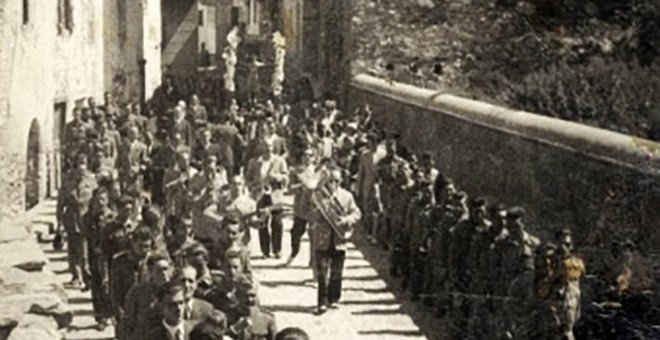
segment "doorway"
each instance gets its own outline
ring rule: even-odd
[[[40,133],[40,127],[38,122],[35,118],[31,124],[28,136],[26,167],[25,190],[25,202],[26,210],[31,209],[39,203],[40,195],[40,156],[41,152]]]

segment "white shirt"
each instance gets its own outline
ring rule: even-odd
[[[260,177],[263,181],[267,177],[272,164],[273,159],[271,155],[271,158],[267,160],[265,158],[261,157],[260,159],[261,163],[260,173]]]
[[[162,323],[169,334],[171,339],[176,340],[178,340],[179,338],[177,338],[177,333],[180,334],[180,338],[181,339],[185,339],[185,329],[184,322],[180,322],[178,325],[174,326],[169,325],[164,319],[163,319]]]

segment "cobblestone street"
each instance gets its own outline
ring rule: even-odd
[[[363,252],[353,242],[348,249],[345,266],[343,296],[338,310],[330,310],[322,316],[315,316],[316,300],[316,285],[312,279],[312,272],[308,265],[309,257],[309,245],[307,236],[304,237],[301,252],[291,265],[284,267],[286,258],[290,252],[290,233],[291,221],[286,219],[282,259],[260,259],[257,235],[253,230],[253,239],[251,244],[253,267],[260,282],[260,290],[261,304],[276,315],[278,328],[282,329],[289,326],[296,326],[305,329],[314,340],[333,339],[435,339],[439,337],[431,335],[433,327],[433,319],[428,317],[424,312],[391,290],[386,281],[380,276],[386,264],[385,252],[365,244]],[[90,293],[67,288],[70,306],[75,315],[72,327],[68,330],[66,339],[75,340],[113,339],[114,331],[111,326],[101,333],[95,329]],[[42,247],[50,262],[46,267],[57,275],[63,284],[71,280],[67,269],[66,252],[54,252],[50,244],[42,243]],[[34,231],[47,232],[47,221],[41,221],[34,226]],[[46,210],[39,216],[54,216],[54,212],[45,211],[54,208],[54,204],[44,204]],[[363,245],[362,239],[356,234],[356,243]]]

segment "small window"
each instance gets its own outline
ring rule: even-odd
[[[73,18],[73,7],[70,0],[58,0],[58,8],[57,6],[58,14],[58,31],[61,35],[64,31],[69,30],[67,31],[72,32],[74,27]]]
[[[23,0],[22,5],[23,3],[23,13],[22,11],[23,17],[23,24],[27,24],[29,21],[29,0]]]
[[[204,26],[204,10],[200,9],[198,12],[198,26]]]

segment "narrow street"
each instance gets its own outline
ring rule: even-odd
[[[301,252],[291,265],[284,267],[285,258],[290,252],[290,233],[291,221],[287,219],[285,223],[286,232],[283,239],[283,259],[261,259],[255,232],[251,244],[253,266],[260,283],[259,295],[262,306],[275,313],[279,330],[291,326],[301,327],[307,331],[313,340],[334,339],[437,339],[429,333],[433,327],[433,320],[415,306],[392,291],[382,276],[386,263],[385,253],[380,249],[365,245],[365,252],[359,250],[353,242],[349,246],[345,266],[343,294],[339,309],[331,310],[321,316],[315,316],[316,300],[316,286],[312,279],[312,272],[308,266],[309,256],[309,242],[306,235],[303,241]],[[70,307],[75,315],[72,327],[68,330],[66,339],[75,340],[85,340],[112,339],[114,332],[111,326],[101,333],[95,329],[90,292],[68,289]],[[46,268],[57,274],[63,284],[70,280],[65,252],[54,252],[50,244],[42,243],[42,248],[50,261]],[[47,218],[54,219],[54,202],[48,202],[43,205],[45,211],[39,212],[40,220],[34,223],[33,231],[48,233]],[[357,244],[363,244],[362,239],[356,234]],[[422,332],[419,327],[427,330]]]

